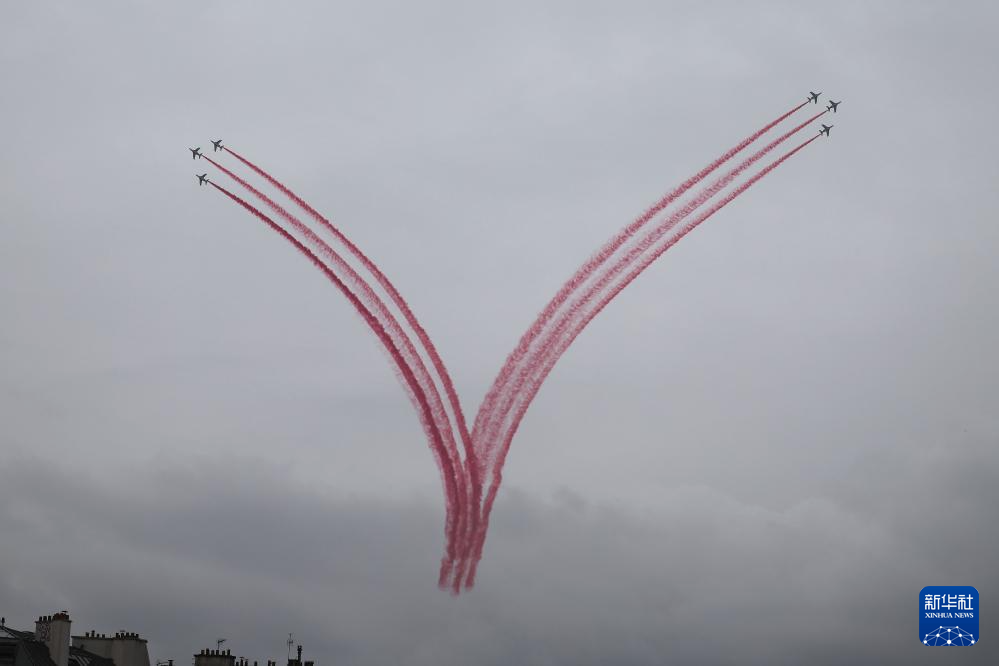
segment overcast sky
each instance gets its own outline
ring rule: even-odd
[[[928,663],[935,655],[917,642],[917,593],[926,585],[975,585],[983,595],[982,643],[966,658],[992,664],[998,639],[999,457],[999,165],[995,159],[999,9],[991,2],[882,2],[656,2],[627,3],[19,2],[0,6],[3,150],[0,167],[0,611],[12,626],[32,629],[35,616],[68,609],[75,633],[127,629],[148,637],[151,659],[187,660],[220,637],[241,657],[284,660],[288,631],[318,664],[771,664]],[[272,171],[340,225],[394,280],[438,345],[471,417],[503,360],[540,309],[589,253],[679,181],[803,98],[809,89],[843,100],[834,129],[676,246],[604,311],[563,358],[528,413],[510,452],[476,589],[455,599],[435,588],[444,517],[439,478],[414,413],[374,338],[338,292],[272,232],[192,177],[203,168],[185,149],[219,138]]]

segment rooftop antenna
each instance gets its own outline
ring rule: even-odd
[[[219,650],[220,652],[221,646],[221,645],[225,643],[227,639],[225,638],[218,638],[216,642],[217,646],[217,650]]]
[[[288,638],[286,642],[288,649],[288,660],[290,663],[290,658],[292,647],[294,643],[293,633],[289,633]]]

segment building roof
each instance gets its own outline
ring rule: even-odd
[[[26,638],[33,639],[34,635],[33,632],[23,631],[19,631],[4,625],[0,625],[0,639],[7,638],[18,640]]]
[[[56,666],[51,658],[48,647],[43,642],[35,640],[35,633],[28,631],[20,631],[4,625],[0,625],[0,666]],[[70,646],[69,661],[69,666],[114,666],[114,660],[91,653],[84,649]]]
[[[18,644],[20,654],[16,662],[20,663],[20,656],[26,657],[26,662],[32,666],[55,666],[50,656],[48,648],[44,643],[30,639],[21,639]]]
[[[70,646],[69,662],[70,666],[114,666],[113,660],[108,658],[97,655],[80,648]]]

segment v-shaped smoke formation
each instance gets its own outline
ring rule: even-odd
[[[454,593],[474,585],[477,566],[482,556],[490,513],[500,486],[504,461],[522,418],[554,365],[589,322],[649,265],[693,229],[818,137],[813,137],[775,159],[690,222],[687,218],[728,186],[747,169],[825,113],[818,113],[762,148],[696,194],[638,240],[634,238],[661,213],[746,148],[807,104],[798,105],[753,133],[668,194],[612,238],[573,275],[546,306],[505,361],[477,413],[471,433],[468,429],[454,385],[433,343],[397,289],[382,272],[342,231],[269,173],[228,147],[223,148],[291,201],[359,263],[399,311],[406,325],[399,321],[368,279],[360,274],[315,230],[254,186],[207,156],[203,157],[252,195],[284,222],[279,223],[253,205],[215,182],[210,184],[280,234],[323,273],[348,300],[388,352],[398,378],[414,406],[432,452],[440,469],[446,505],[445,548],[437,582]],[[430,362],[428,368],[417,346]]]

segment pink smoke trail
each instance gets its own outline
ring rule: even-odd
[[[431,339],[395,286],[370,258],[333,224],[294,192],[267,172],[243,156],[227,147],[222,147],[231,155],[262,177],[292,200],[304,210],[350,252],[376,280],[400,311],[426,352],[443,386],[453,413],[466,457],[466,472],[471,483],[470,495],[481,498],[481,479],[476,462],[476,455],[460,402],[449,373]],[[465,502],[469,509],[463,521],[473,528],[479,511],[471,509],[471,502]]]
[[[437,351],[435,346],[399,292],[372,260],[365,255],[357,246],[326,218],[287,187],[267,172],[230,148],[226,147],[226,151],[277,188],[302,208],[349,250],[376,279],[403,314],[407,322],[416,332],[421,343],[427,351],[444,385],[458,424],[463,439],[468,439],[469,435],[462,410],[452,380]]]
[[[331,222],[286,186],[260,167],[228,147],[224,149],[291,199],[321,225],[357,259],[387,293],[392,301],[396,305],[426,351],[443,386],[454,415],[465,452],[469,476],[473,488],[480,488],[482,483],[476,462],[476,455],[457,393],[449,373],[431,339],[395,286],[370,258]],[[475,520],[474,511],[471,517]]]
[[[568,280],[540,314],[508,357],[487,394],[477,414],[471,437],[477,444],[480,440],[479,433],[497,413],[495,405],[516,367],[521,362],[535,340],[555,313],[581,284],[618,249],[650,220],[674,201],[765,133],[805,106],[807,102],[796,106],[747,137],[661,199],[642,215],[612,238]],[[485,475],[487,465],[480,452],[480,475]]]
[[[512,375],[524,359],[534,342],[557,311],[580,286],[626,242],[657,214],[764,134],[808,104],[803,103],[794,107],[744,139],[661,199],[642,215],[611,239],[570,278],[540,314],[508,357],[493,383],[477,413],[472,433],[472,439],[477,452],[480,478],[487,474],[495,446],[495,430],[501,426],[508,407],[497,408],[496,404],[506,393]],[[477,505],[481,502],[482,485],[478,482],[472,489],[472,504]],[[521,374],[527,368],[521,366]]]
[[[686,235],[791,157],[817,139],[818,135],[800,144],[769,164],[715,204],[682,227],[680,231],[628,273],[626,277],[598,302],[596,307],[577,323],[568,337],[563,339],[556,353],[550,356],[542,371],[531,384],[507,431],[498,457],[494,466],[493,479],[483,506],[466,580],[466,588],[473,587],[478,563],[481,557],[492,507],[502,479],[502,470],[509,448],[523,417],[544,381],[560,357],[592,319],[632,281],[651,264]]]
[[[683,207],[668,217],[631,248],[612,266],[599,275],[598,279],[562,315],[553,328],[547,332],[520,368],[515,381],[505,391],[498,410],[494,413],[492,422],[480,442],[480,456],[484,460],[491,463],[499,432],[514,402],[520,394],[529,375],[540,367],[546,356],[552,352],[568,325],[587,304],[616,276],[677,224],[727,186],[746,170],[791,137],[826,113],[822,111],[814,115],[760,149],[700,192]],[[592,270],[591,277],[598,272]]]
[[[210,184],[269,226],[291,244],[326,276],[349,301],[379,339],[392,358],[417,411],[418,416],[439,466],[444,486],[448,516],[456,515],[458,496],[456,471],[453,467],[436,424],[429,404],[420,385],[409,366],[383,326],[364,304],[322,260],[291,234],[254,206],[218,184],[210,181]],[[453,563],[453,553],[448,553],[441,561],[442,577],[451,570]],[[455,530],[449,525],[447,531],[450,536]]]
[[[448,418],[435,385],[413,343],[381,299],[343,258],[307,226],[271,199],[234,173],[205,155],[206,160],[254,195],[303,235],[317,252],[324,257],[341,275],[346,274],[349,282],[361,293],[361,298],[391,335],[394,343],[402,347],[404,358],[413,371],[430,403],[438,430],[443,435],[444,443],[453,467],[460,477],[464,476],[462,461],[457,449]],[[467,509],[465,505],[467,499],[465,491],[458,495],[458,521],[450,520],[453,527],[448,539],[448,554],[454,557],[458,556],[459,536],[463,530]],[[460,478],[459,488],[466,489],[464,478]]]

